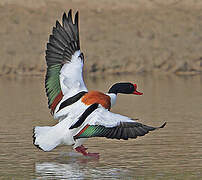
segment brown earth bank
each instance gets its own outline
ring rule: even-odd
[[[46,70],[45,58],[45,51],[48,38],[57,19],[61,21],[62,14],[72,8],[74,13],[78,9],[80,13],[80,30],[81,48],[85,55],[85,70],[88,74],[98,76],[112,74],[156,72],[181,74],[185,75],[189,74],[202,74],[202,0],[170,0],[166,1],[158,0],[84,0],[0,0],[0,40],[1,44],[0,53],[0,75],[39,75],[44,74]]]

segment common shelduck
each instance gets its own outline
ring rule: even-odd
[[[143,136],[150,131],[164,127],[166,123],[159,127],[153,127],[145,125],[135,121],[136,120],[109,111],[111,107],[115,104],[117,93],[141,95],[143,94],[137,90],[137,85],[130,83],[116,83],[109,89],[108,93],[104,93],[97,91],[88,91],[83,80],[83,74],[84,55],[80,50],[78,19],[78,12],[75,14],[74,23],[72,17],[72,11],[70,10],[67,17],[64,12],[62,20],[62,25],[57,21],[47,44],[46,56],[47,70],[45,82],[46,92],[48,99],[48,104],[54,119],[60,120],[55,126],[51,127],[47,126],[43,127],[34,126],[33,133],[33,143],[38,147],[44,151],[50,151],[60,145],[71,145],[76,151],[81,153],[86,156],[100,157],[98,153],[89,153],[83,144],[86,139],[92,137],[105,137],[107,138],[128,140],[130,138],[137,138],[137,136]]]

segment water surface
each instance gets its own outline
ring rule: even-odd
[[[100,160],[91,159],[83,157],[72,151],[71,147],[59,147],[51,152],[43,152],[36,148],[32,143],[32,127],[38,125],[53,125],[57,122],[53,120],[47,107],[47,100],[45,94],[43,78],[38,77],[32,78],[26,78],[10,79],[5,77],[0,79],[0,123],[0,179],[88,179],[141,179],[188,179],[202,179],[202,80],[200,76],[186,77],[181,77],[171,76],[167,77],[155,76],[121,76],[117,77],[101,79],[87,79],[88,89],[99,89],[106,92],[114,82],[125,81],[137,82],[139,90],[144,92],[143,96],[139,97],[132,95],[120,95],[116,104],[112,111],[135,118],[139,118],[141,122],[149,125],[158,126],[167,120],[167,126],[163,129],[151,133],[135,140],[122,141],[116,140],[110,140],[103,138],[93,138],[88,140],[85,145],[88,147],[90,152],[99,152],[101,156]]]

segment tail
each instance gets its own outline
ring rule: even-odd
[[[33,144],[40,149],[44,151],[50,151],[62,143],[62,140],[65,135],[65,133],[64,129],[61,129],[61,127],[56,125],[51,127],[50,126],[46,126],[42,127],[37,126],[33,128]]]

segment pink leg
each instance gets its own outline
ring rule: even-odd
[[[95,157],[95,158],[99,159],[99,153],[90,153],[85,150],[89,149],[87,148],[82,145],[80,146],[79,146],[76,148],[74,149],[78,152],[81,153],[85,156]]]

